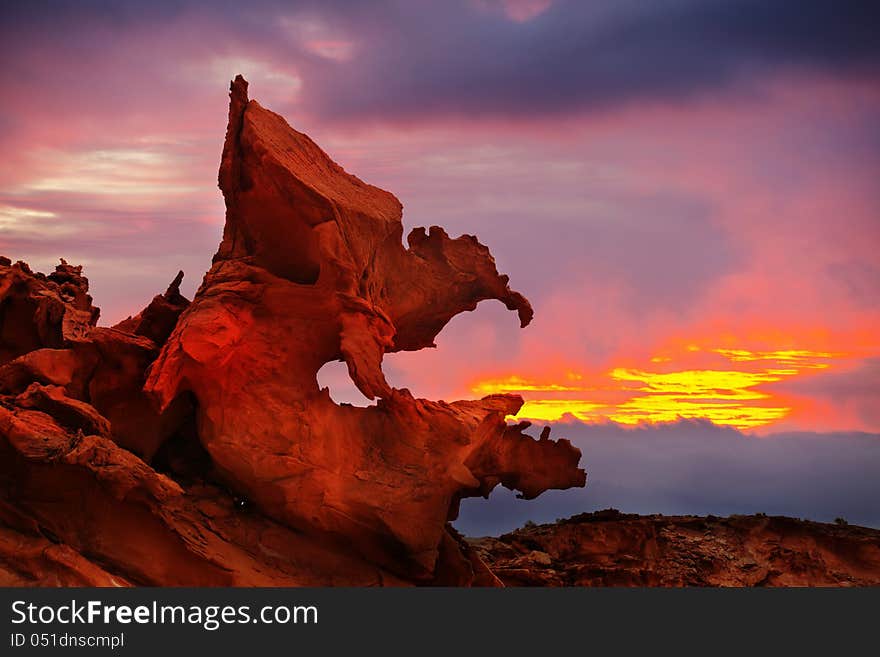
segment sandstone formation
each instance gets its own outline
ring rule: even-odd
[[[63,262],[50,275],[35,274],[24,264],[0,259],[0,584],[326,585],[425,584],[496,585],[500,583],[463,538],[449,526],[463,497],[486,495],[499,483],[531,499],[547,489],[585,485],[579,452],[566,441],[526,435],[527,422],[509,426],[504,417],[517,411],[523,399],[508,394],[452,403],[425,401],[387,383],[381,367],[385,352],[425,349],[451,318],[487,299],[499,299],[527,326],[533,310],[497,271],[489,251],[471,235],[452,239],[440,228],[415,229],[402,245],[402,207],[395,197],[346,173],[313,142],[247,96],[247,84],[240,76],[231,85],[229,121],[218,180],[227,205],[225,236],[192,303],[179,294],[182,272],[138,314],[110,328],[101,327],[81,269]],[[317,384],[316,371],[332,360],[344,360],[355,385],[376,404],[366,408],[335,404]]]
[[[496,538],[471,539],[471,544],[498,577],[508,586],[880,586],[880,530],[844,525],[831,525],[782,517],[750,516],[713,517],[637,516],[610,510],[573,517],[550,525],[530,526]]]
[[[96,327],[99,312],[88,293],[88,282],[79,267],[73,267],[63,261],[49,276],[32,273],[25,263],[0,264],[0,381],[0,393],[20,406],[49,413],[70,429],[89,432],[95,426],[102,426],[117,444],[148,460],[175,429],[184,410],[181,404],[162,416],[143,389],[146,370],[159,353],[159,347],[187,303],[177,292],[175,283],[166,294],[171,300],[159,296],[142,312],[130,331],[122,330],[128,320],[116,328]],[[94,415],[92,422],[81,419],[86,415]],[[165,305],[158,312],[159,298]]]

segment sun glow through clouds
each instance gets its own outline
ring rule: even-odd
[[[557,421],[569,416],[589,422],[610,420],[622,424],[671,422],[683,418],[699,418],[741,429],[752,429],[768,425],[783,419],[793,410],[789,401],[781,399],[768,385],[831,366],[834,360],[846,358],[847,354],[823,351],[799,350],[754,351],[742,349],[705,348],[689,343],[677,357],[668,355],[651,357],[651,369],[617,367],[608,371],[588,386],[578,384],[584,377],[568,372],[565,383],[530,380],[516,375],[478,382],[470,390],[479,395],[510,393],[523,395],[525,403],[515,418],[543,421]],[[681,362],[700,354],[722,361],[718,367],[683,368]]]

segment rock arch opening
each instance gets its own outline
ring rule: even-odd
[[[342,361],[330,361],[321,367],[317,374],[319,388],[328,388],[331,399],[338,405],[346,404],[358,407],[367,407],[375,405],[375,401],[369,400],[355,385],[348,372],[347,365]]]

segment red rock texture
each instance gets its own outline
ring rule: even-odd
[[[88,293],[88,282],[81,274],[83,268],[70,266],[63,259],[53,274],[33,274],[27,264],[19,261],[13,264],[5,257],[0,260],[0,342],[0,365],[20,356],[41,348],[60,348],[85,336],[96,323],[99,315],[99,310],[92,306],[92,300]]]
[[[573,517],[550,525],[530,526],[496,538],[471,539],[472,547],[507,586],[715,586],[744,587],[763,586],[880,586],[880,530],[844,525],[832,525],[781,517],[753,516],[710,517],[636,516],[611,510]]]
[[[321,542],[295,532],[264,517],[237,509],[236,500],[226,491],[205,483],[190,483],[186,488],[105,437],[69,431],[43,412],[0,406],[0,458],[3,465],[0,475],[0,520],[6,528],[0,534],[0,583],[44,585],[86,583],[97,585],[135,584],[177,586],[225,586],[370,585],[404,583],[376,567],[343,553],[329,553]],[[35,551],[47,548],[53,551],[38,557]]]
[[[313,142],[247,96],[247,84],[240,76],[231,85],[229,121],[218,180],[228,208],[223,240],[192,304],[179,294],[180,275],[140,313],[111,328],[99,327],[82,269],[62,263],[51,275],[34,274],[23,264],[0,259],[0,495],[0,582],[20,584],[321,585],[407,584],[496,585],[500,583],[461,536],[449,527],[463,497],[488,494],[499,482],[531,499],[547,489],[585,485],[579,452],[566,441],[525,435],[526,424],[508,425],[504,417],[517,411],[523,399],[508,394],[452,403],[426,401],[388,385],[380,366],[385,353],[433,346],[434,337],[453,316],[488,298],[501,301],[528,325],[532,307],[497,271],[489,251],[471,235],[450,239],[441,228],[415,229],[402,246],[402,207],[395,197],[346,173]],[[355,385],[377,404],[364,409],[335,403],[317,384],[316,371],[332,360],[344,360]]]
[[[81,267],[72,267],[63,261],[50,276],[32,273],[25,264],[4,265],[0,260],[0,324],[3,336],[0,348],[0,393],[26,407],[46,411],[72,430],[90,430],[72,419],[76,412],[97,415],[96,423],[113,427],[106,431],[116,443],[149,460],[176,428],[186,408],[183,403],[160,415],[152,401],[143,391],[146,370],[159,353],[160,339],[165,339],[187,303],[177,292],[179,276],[164,296],[156,297],[142,313],[114,328],[95,327],[99,312],[88,295],[88,281],[82,276]]]

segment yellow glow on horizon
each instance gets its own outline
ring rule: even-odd
[[[762,427],[785,418],[792,410],[790,404],[781,402],[772,390],[760,389],[765,385],[831,366],[830,361],[848,356],[843,353],[797,349],[754,351],[743,349],[709,348],[694,344],[681,346],[679,358],[666,354],[653,356],[650,361],[664,371],[625,367],[614,367],[600,379],[592,379],[593,387],[572,384],[583,380],[583,375],[571,370],[564,375],[565,383],[543,382],[514,375],[477,382],[471,390],[480,395],[511,393],[523,395],[525,402],[515,418],[549,422],[561,420],[568,416],[589,422],[607,420],[629,425],[644,423],[672,422],[682,418],[709,420],[716,424],[745,429]],[[677,360],[710,362],[714,355],[724,357],[730,364],[726,367],[685,368],[673,369]]]
[[[785,376],[784,370],[753,372],[730,370],[688,370],[665,373],[658,373],[618,368],[609,373],[617,381],[642,383],[635,390],[641,394],[618,405],[613,413],[606,416],[613,421],[625,424],[668,422],[683,418],[705,418],[715,423],[744,428],[761,426],[785,416],[791,408],[778,406],[768,407],[755,402],[771,398],[769,394],[753,389],[757,385],[779,381]]]
[[[728,425],[743,429],[759,427],[782,418],[791,410],[787,407],[769,407],[736,403],[714,403],[710,400],[693,401],[674,395],[651,395],[634,398],[619,405],[613,413],[609,413],[606,418],[622,424],[672,422],[681,418],[698,419],[707,419],[718,425]]]
[[[731,370],[689,370],[666,373],[656,373],[618,368],[609,373],[614,380],[626,382],[640,382],[645,384],[635,389],[641,392],[648,392],[654,394],[672,394],[698,399],[723,399],[746,400],[767,398],[766,394],[749,389],[758,384],[779,381],[783,376],[769,372],[756,373]]]
[[[600,409],[605,408],[604,404],[574,399],[543,399],[539,400],[527,400],[516,416],[517,419],[525,419],[549,422],[556,421],[567,415],[571,415],[580,420],[589,421],[601,418],[601,414],[595,413]]]
[[[502,379],[484,381],[476,384],[472,387],[472,391],[477,394],[484,395],[500,394],[535,391],[547,392],[580,391],[585,389],[581,387],[552,383],[544,384],[538,383],[516,376],[510,376]],[[572,378],[569,372],[569,378]]]
[[[735,362],[775,361],[781,363],[795,364],[805,368],[822,369],[827,368],[829,364],[816,359],[831,359],[843,357],[847,354],[840,353],[812,351],[806,350],[751,351],[738,349],[718,349],[711,350]]]

